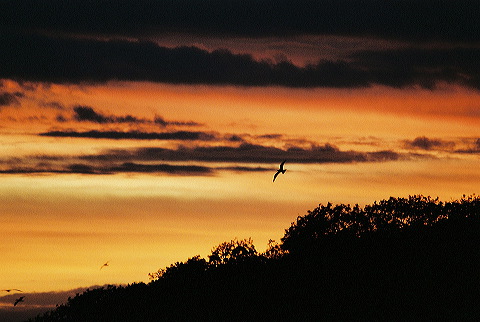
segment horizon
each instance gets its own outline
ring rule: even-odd
[[[447,201],[475,194],[480,180],[480,77],[480,37],[475,31],[480,4],[464,1],[434,5],[435,1],[400,1],[389,5],[371,1],[354,2],[308,1],[245,2],[191,1],[189,9],[176,2],[128,1],[85,4],[74,0],[56,10],[61,1],[53,0],[50,6],[22,1],[0,3],[0,46],[2,53],[0,60],[0,241],[2,256],[0,289],[22,289],[26,294],[68,291],[97,285],[148,282],[148,273],[196,255],[205,257],[215,245],[234,238],[252,238],[259,252],[266,248],[269,239],[279,240],[291,223],[323,202],[367,205],[379,200],[419,194]],[[282,160],[287,171],[271,182]],[[28,308],[28,297],[16,307]]]

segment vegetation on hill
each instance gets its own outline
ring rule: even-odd
[[[270,242],[268,249],[262,253],[257,251],[251,239],[237,240],[223,243],[214,248],[206,260],[197,255],[184,262],[178,262],[150,274],[151,283],[136,283],[126,286],[111,286],[90,290],[71,298],[65,304],[31,321],[148,321],[171,320],[227,320],[231,321],[270,320],[464,320],[475,320],[480,314],[480,197],[473,196],[454,201],[444,202],[424,196],[412,196],[408,198],[391,198],[364,207],[345,205],[322,205],[300,217],[287,229],[280,243]]]

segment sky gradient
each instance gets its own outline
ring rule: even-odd
[[[0,2],[0,244],[1,252],[0,289],[18,288],[28,292],[56,292],[102,284],[148,281],[148,273],[198,254],[205,257],[214,246],[234,238],[252,238],[259,251],[265,250],[269,239],[279,240],[296,217],[324,202],[368,204],[384,198],[423,194],[448,200],[475,193],[480,181],[480,35],[477,17],[479,1],[307,1],[199,1],[16,1]],[[284,159],[287,172],[272,182],[273,174]],[[44,306],[46,302],[29,303],[27,296],[23,308]],[[10,311],[10,297],[0,297],[0,304]],[[110,267],[99,268],[108,260]]]

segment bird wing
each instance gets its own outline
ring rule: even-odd
[[[280,171],[277,171],[274,176],[273,181],[273,183],[278,175],[279,175]]]
[[[280,165],[280,170],[283,170],[283,167],[286,161],[285,159]]]
[[[15,306],[20,302],[22,302],[24,298],[24,296],[20,297],[20,298],[15,300],[14,305]]]

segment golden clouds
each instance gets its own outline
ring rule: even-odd
[[[278,239],[290,222],[321,202],[369,203],[384,198],[420,193],[448,199],[474,193],[480,179],[478,169],[478,120],[474,113],[464,112],[475,109],[476,92],[450,87],[449,92],[418,89],[403,90],[379,87],[364,89],[309,89],[212,87],[119,82],[96,85],[21,84],[5,80],[3,90],[10,92],[22,91],[18,106],[6,106],[0,112],[0,158],[2,169],[39,169],[43,171],[3,173],[0,191],[0,245],[5,263],[0,279],[0,283],[13,283],[21,289],[49,290],[108,283],[125,283],[148,280],[147,273],[197,254],[207,255],[212,246],[233,238],[252,238],[260,249],[270,239]],[[272,186],[271,179],[276,167],[286,154],[290,157],[286,175]],[[110,268],[99,273],[98,266],[110,259]],[[189,136],[193,133],[211,135],[210,140]],[[48,132],[70,134],[62,136],[38,136]],[[429,143],[441,148],[425,149]],[[106,137],[108,133],[118,136],[114,139]],[[153,132],[154,138],[141,138]]]

